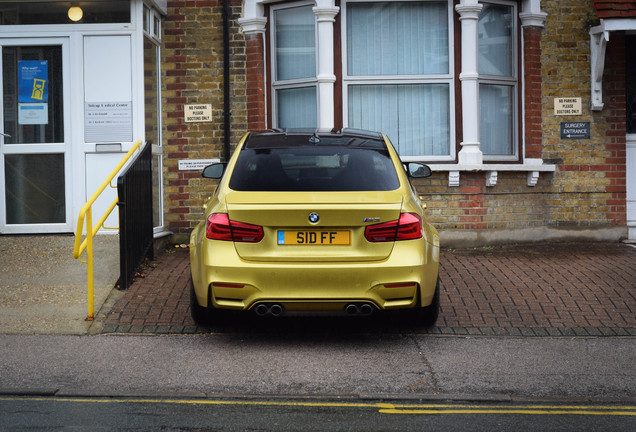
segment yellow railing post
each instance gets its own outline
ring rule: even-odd
[[[85,204],[80,211],[75,237],[75,241],[73,255],[75,259],[79,258],[82,263],[81,256],[85,249],[87,253],[87,259],[85,263],[87,264],[88,306],[88,315],[85,321],[93,321],[95,312],[94,309],[94,257],[93,238],[103,225],[110,214],[117,205],[118,197],[113,201],[97,223],[93,227],[92,218],[92,205],[99,197],[106,187],[110,185],[112,180],[131,157],[141,146],[141,140],[139,140],[133,146],[97,190]],[[82,241],[83,226],[86,219],[86,238]]]
[[[87,209],[86,215],[87,243],[87,274],[91,276],[87,278],[88,290],[88,315],[86,320],[91,322],[94,318],[94,277],[93,243],[92,220],[92,206]]]

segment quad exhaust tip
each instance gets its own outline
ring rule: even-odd
[[[284,307],[280,304],[276,303],[259,303],[254,308],[255,315],[262,317],[267,316],[278,317],[282,315],[285,311]],[[367,316],[372,315],[376,308],[372,304],[365,302],[359,302],[355,303],[350,303],[345,306],[344,310],[347,315]]]
[[[285,310],[283,306],[279,304],[275,303],[270,304],[266,303],[261,303],[254,307],[254,312],[259,316],[270,316],[277,317],[282,315]]]

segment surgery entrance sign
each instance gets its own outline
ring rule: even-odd
[[[561,139],[590,139],[590,122],[561,122],[560,127]]]

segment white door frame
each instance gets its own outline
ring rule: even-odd
[[[0,53],[5,46],[61,46],[62,50],[63,109],[64,127],[64,141],[60,143],[40,144],[18,144],[4,145],[4,136],[0,136],[0,182],[1,186],[0,191],[0,233],[4,234],[13,233],[43,233],[72,232],[73,219],[72,214],[73,209],[72,176],[73,169],[71,153],[72,131],[71,117],[70,112],[71,107],[70,58],[70,37],[54,36],[56,37],[28,37],[0,38]],[[33,224],[13,224],[7,225],[6,221],[5,178],[5,154],[42,154],[45,153],[64,153],[65,199],[65,223]],[[4,120],[4,104],[0,104],[0,128],[3,128]],[[3,84],[2,62],[0,60],[0,95],[2,94]]]
[[[626,140],[626,200],[627,212],[626,216],[628,232],[628,240],[636,242],[636,134],[628,134]]]

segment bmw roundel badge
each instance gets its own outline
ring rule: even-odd
[[[311,212],[313,213],[310,213],[308,218],[311,223],[317,223],[319,220],[319,214],[315,212]]]

